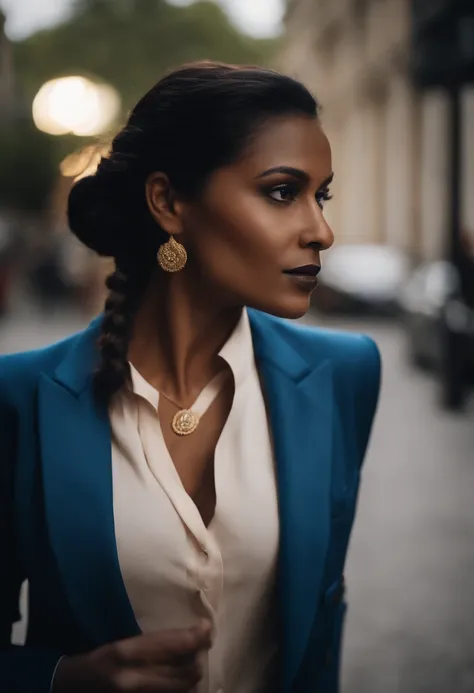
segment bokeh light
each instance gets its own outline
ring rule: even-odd
[[[95,83],[81,76],[70,76],[49,81],[41,87],[33,102],[33,117],[36,127],[43,132],[53,135],[64,135],[69,133],[79,136],[94,136],[103,133],[112,123],[120,111],[120,97],[114,88],[109,85]]]
[[[79,150],[70,154],[63,159],[60,165],[60,173],[66,178],[71,178],[75,182],[84,177],[95,173],[102,157],[108,156],[110,149],[110,145],[103,144],[99,145],[94,144],[85,146]]]

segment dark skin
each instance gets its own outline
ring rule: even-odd
[[[150,212],[160,226],[184,245],[188,253],[188,263],[182,272],[170,275],[159,269],[138,314],[130,350],[130,359],[147,380],[181,406],[190,406],[208,381],[225,365],[215,356],[235,326],[244,304],[285,318],[299,318],[308,310],[312,287],[300,287],[283,270],[311,264],[321,265],[320,252],[333,244],[333,233],[323,217],[323,207],[332,173],[330,146],[318,120],[300,116],[275,119],[264,126],[238,161],[213,173],[201,197],[192,201],[181,199],[171,190],[167,177],[158,171],[147,180],[147,198]],[[233,383],[230,377],[225,389],[203,418],[197,431],[188,437],[176,437],[169,424],[177,408],[162,396],[160,400],[159,413],[166,444],[186,490],[196,503],[206,525],[211,521],[215,507],[213,464],[214,450],[232,405]]]
[[[284,271],[307,265],[321,265],[320,253],[332,245],[334,236],[323,215],[323,203],[329,196],[328,186],[332,176],[331,150],[319,120],[297,115],[270,119],[251,141],[237,162],[213,172],[200,198],[191,200],[177,196],[164,172],[153,173],[145,183],[149,211],[161,228],[185,246],[189,259],[183,271],[171,275],[158,268],[138,311],[129,351],[129,359],[151,385],[183,407],[190,406],[215,374],[228,367],[217,355],[236,325],[245,305],[285,318],[299,318],[307,312],[313,287],[295,280]],[[200,678],[199,655],[211,646],[210,625],[205,623],[198,629],[144,635],[107,646],[88,654],[64,659],[59,667],[54,693],[88,690],[95,693],[192,691]],[[233,403],[234,386],[230,371],[225,386],[196,429],[189,437],[178,437],[169,424],[178,407],[161,396],[158,415],[167,448],[187,493],[193,498],[207,527],[215,513],[214,452]]]

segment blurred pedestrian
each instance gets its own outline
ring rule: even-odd
[[[85,245],[115,262],[104,312],[85,331],[47,349],[0,359],[1,537],[4,558],[0,572],[0,690],[35,693],[86,693],[187,691],[243,693],[337,691],[342,630],[346,606],[343,570],[354,514],[361,469],[378,396],[380,363],[377,348],[368,337],[307,328],[285,321],[305,315],[316,286],[322,252],[331,246],[334,236],[322,213],[332,177],[331,150],[318,117],[318,103],[301,83],[270,70],[198,62],[166,75],[137,105],[94,175],[79,180],[69,195],[70,228]],[[30,585],[29,629],[25,647],[9,647],[8,634],[17,614],[17,596],[23,577]]]

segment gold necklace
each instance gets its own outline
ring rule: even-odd
[[[187,436],[194,432],[197,428],[203,415],[204,415],[221,391],[227,377],[228,373],[224,370],[219,373],[206,385],[197,398],[193,405],[184,408],[163,392],[159,393],[171,403],[179,409],[173,417],[171,423],[172,430],[179,436]]]

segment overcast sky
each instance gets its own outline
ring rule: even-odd
[[[14,39],[21,38],[40,28],[49,26],[66,16],[74,0],[0,0],[0,6],[7,16],[7,34]],[[226,10],[235,23],[243,30],[251,35],[263,37],[275,35],[281,28],[281,22],[285,0],[217,0]],[[171,4],[180,5],[187,5],[195,0],[168,0]]]

